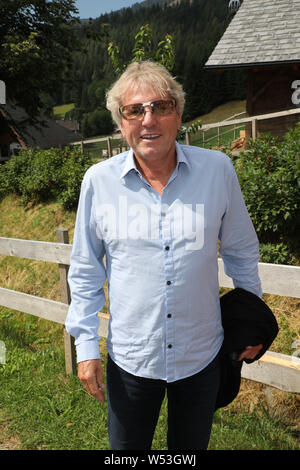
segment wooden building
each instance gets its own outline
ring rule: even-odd
[[[292,109],[300,106],[299,100],[295,99],[295,87],[300,85],[300,69],[300,0],[244,0],[221,39],[212,53],[205,65],[205,69],[217,69],[221,72],[226,69],[233,69],[242,68],[247,70],[248,80],[246,104],[247,116],[253,116]],[[299,114],[269,120],[259,121],[257,125],[258,135],[263,132],[269,132],[273,135],[282,135],[299,121]],[[246,126],[246,138],[251,137],[251,126]]]
[[[65,146],[75,141],[79,138],[73,131],[69,130],[46,117],[42,117],[33,122],[22,108],[6,104],[0,104],[0,161],[6,161],[12,155],[22,149],[35,148],[47,149],[53,147],[58,147]]]

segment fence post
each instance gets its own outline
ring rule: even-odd
[[[66,374],[76,374],[76,349],[74,343],[74,338],[67,333],[66,329],[64,329],[64,337],[65,359]],[[71,298],[69,286],[67,280],[69,265],[59,264],[60,282],[61,300],[63,303],[70,304]],[[67,244],[69,243],[69,239],[68,230],[59,227],[56,231],[57,242]]]
[[[252,121],[252,139],[255,140],[257,136],[257,121],[258,120],[254,119]]]
[[[111,158],[112,156],[112,150],[111,137],[107,137],[107,141],[108,153],[108,158]]]
[[[185,134],[186,145],[190,145],[190,133],[186,131]]]

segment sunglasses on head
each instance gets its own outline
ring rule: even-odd
[[[119,111],[122,117],[127,120],[141,120],[145,113],[145,108],[147,105],[150,109],[152,114],[160,115],[161,116],[171,114],[176,106],[176,101],[173,99],[165,100],[161,99],[155,101],[143,103],[138,103],[126,105],[119,108]]]

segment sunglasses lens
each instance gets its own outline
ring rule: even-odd
[[[154,113],[156,113],[160,115],[166,115],[172,113],[174,108],[174,101],[172,100],[160,100],[152,103],[152,108]]]
[[[138,103],[138,104],[127,105],[120,107],[120,115],[127,120],[141,119],[144,115],[145,109],[143,104]],[[158,115],[165,115],[170,114],[173,112],[175,105],[175,100],[157,100],[149,104],[152,112]]]
[[[142,104],[135,104],[131,105],[127,105],[120,108],[120,111],[123,117],[128,120],[137,119],[143,115],[144,109]]]

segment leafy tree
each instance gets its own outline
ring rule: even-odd
[[[74,15],[78,14],[75,4],[75,0],[54,0],[50,2],[46,0],[20,0],[8,1],[0,0],[0,76],[6,85],[8,100],[21,106],[32,116],[36,115],[43,106],[43,94],[55,94],[58,86],[64,81],[71,80],[70,76],[73,51],[80,48],[79,38],[74,27],[80,21]]]
[[[97,109],[93,111],[84,115],[82,122],[82,132],[84,137],[89,137],[101,135],[107,135],[112,133],[114,129],[114,125],[109,111],[105,109]]]
[[[148,23],[141,27],[135,37],[135,43],[132,52],[132,57],[131,62],[147,60],[152,59],[164,66],[170,71],[174,68],[175,54],[173,38],[170,34],[166,34],[166,35],[164,40],[159,41],[157,48],[154,48],[152,30]],[[116,74],[120,75],[126,66],[120,59],[120,48],[112,42],[110,42],[108,48],[108,53],[110,57]]]
[[[183,0],[179,3],[172,2],[172,6],[166,6],[161,2],[147,8],[143,7],[143,3],[139,3],[137,8],[127,8],[101,16],[88,25],[89,31],[95,35],[99,34],[103,38],[100,42],[83,36],[81,29],[78,30],[85,52],[75,53],[73,75],[76,79],[76,90],[71,94],[65,86],[59,95],[59,104],[75,101],[76,105],[71,114],[82,120],[85,113],[89,113],[98,108],[105,109],[105,92],[124,68],[124,64],[128,64],[133,60],[154,59],[166,66],[183,86],[186,93],[186,103],[182,121],[187,122],[208,112],[216,106],[234,99],[244,99],[246,91],[246,71],[226,71],[221,75],[216,71],[207,71],[203,67],[231,19],[228,10],[228,2],[221,0],[210,2],[206,0]],[[86,90],[88,90],[88,101],[86,97]],[[87,104],[83,107],[84,100]]]

